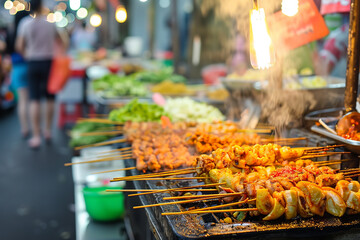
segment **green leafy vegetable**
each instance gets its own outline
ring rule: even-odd
[[[136,99],[133,99],[133,100],[121,108],[117,109],[111,111],[109,115],[109,119],[113,121],[122,122],[130,121],[139,122],[153,122],[160,121],[161,117],[163,116],[167,116],[167,115],[164,110],[164,108],[155,104],[145,103],[140,102]]]
[[[139,81],[135,79],[135,75],[124,76],[120,76],[113,74],[108,74],[103,77],[92,82],[92,88],[96,91],[100,91],[104,92],[104,96],[108,98],[123,96],[131,96],[138,97],[145,96],[149,93],[145,85]]]
[[[104,141],[114,136],[115,135],[109,135],[89,136],[81,136],[81,133],[84,133],[93,132],[101,128],[111,127],[113,125],[101,123],[87,122],[80,122],[82,123],[78,123],[72,128],[71,133],[71,135],[70,146],[73,147],[91,144]]]

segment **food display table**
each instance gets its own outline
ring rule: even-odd
[[[101,175],[101,178],[108,178],[110,179],[115,176],[114,173],[107,173],[96,175],[92,175],[94,172],[110,170],[123,167],[124,165],[122,161],[113,161],[103,165],[92,165],[84,164],[74,165],[72,168],[74,184],[75,207],[76,225],[76,239],[81,240],[97,240],[102,239],[104,240],[127,239],[127,232],[125,226],[125,221],[122,220],[114,222],[107,222],[103,223],[92,220],[86,210],[84,199],[82,191],[85,185],[96,182],[96,177]],[[83,159],[80,157],[73,157],[71,162],[77,162]],[[117,178],[124,175],[120,172],[115,174]]]

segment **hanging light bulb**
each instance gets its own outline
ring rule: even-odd
[[[299,7],[299,0],[282,0],[282,13],[287,16],[292,17],[290,16],[294,16],[298,13]]]
[[[127,12],[124,6],[119,6],[116,11],[115,14],[116,21],[120,23],[124,23],[127,19]]]
[[[102,19],[100,15],[96,13],[94,14],[90,17],[90,24],[94,27],[99,27],[101,25],[102,21]]]
[[[274,64],[275,60],[275,55],[273,45],[271,40],[266,22],[264,9],[256,7],[250,11],[250,55],[251,65],[256,69],[268,69]]]

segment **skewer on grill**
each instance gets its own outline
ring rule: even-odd
[[[224,197],[237,196],[245,194],[241,192],[235,192],[233,193],[226,193],[222,194],[218,193],[214,194],[200,195],[180,196],[174,197],[164,197],[163,200],[178,200],[191,199],[207,197],[211,197],[220,198]]]
[[[147,178],[129,179],[125,181],[145,181],[154,180],[158,181],[165,180],[200,180],[211,179],[208,177],[181,177],[165,178],[161,178],[156,177],[152,178]],[[114,182],[123,181],[125,180],[121,180],[113,179],[114,180],[110,180],[110,182]]]
[[[94,136],[111,135],[117,135],[125,133],[121,130],[116,130],[118,131],[98,131],[92,132],[80,133],[79,136]]]
[[[125,139],[117,139],[119,140],[114,140],[108,141],[92,144],[76,147],[75,150],[80,150],[86,148],[93,147],[102,146],[109,145],[117,143],[122,143],[128,141]]]
[[[107,119],[99,118],[80,118],[76,121],[79,122],[90,122],[101,123],[117,125],[124,125],[124,123],[122,122],[112,121]]]
[[[302,140],[306,140],[308,138],[304,137],[299,137],[301,138],[279,138],[275,139],[277,138],[271,139],[260,139],[261,143],[271,143],[286,142],[298,141]]]
[[[335,155],[340,154],[344,154],[349,153],[351,152],[326,152],[328,153],[320,154],[310,154],[306,155],[306,154],[303,156],[299,158],[301,159],[307,159],[314,158],[323,157]]]
[[[224,185],[227,183],[213,183],[215,184],[210,184],[198,185],[185,187],[175,188],[170,189],[170,190],[174,191],[183,190],[188,190],[201,187],[205,188],[206,187],[210,187],[222,185]],[[137,196],[151,194],[160,193],[169,191],[169,189],[160,189],[162,190],[153,190],[152,192],[144,193],[133,194],[129,195],[129,197],[133,196]]]
[[[132,170],[137,168],[135,167],[130,167],[126,168],[118,169],[114,170],[110,170],[98,172],[92,173],[93,174],[98,174],[107,173],[121,171],[128,170]]]
[[[256,199],[245,199],[245,200],[237,202],[224,204],[214,206],[210,207],[196,209],[179,212],[166,212],[161,214],[164,215],[178,215],[187,214],[191,214],[194,212],[200,211],[204,211],[214,209],[229,207],[250,202],[256,201]]]
[[[184,212],[186,213],[180,212],[173,212],[173,214],[170,214],[170,212],[166,214],[163,214],[163,213],[160,215],[173,215],[190,214],[196,214],[213,213],[218,213],[235,212],[245,212],[256,211],[259,209],[255,208],[231,208],[233,209],[229,209],[213,210],[198,211]]]
[[[123,148],[115,149],[107,151],[99,152],[99,154],[104,154],[108,153],[121,152],[129,150],[132,151],[132,147],[125,147]]]
[[[112,158],[104,159],[95,160],[85,161],[79,162],[69,163],[65,163],[64,166],[70,166],[79,164],[92,163],[100,162],[109,161],[121,160],[125,160],[134,159],[131,157],[125,158],[113,157]],[[132,168],[134,169],[137,167]]]
[[[157,173],[142,174],[138,175],[130,176],[115,178],[113,179],[121,180],[134,179],[141,178],[158,177],[164,176],[179,175],[191,173],[195,173],[195,169],[193,168],[188,168],[186,169],[176,170],[163,172]]]
[[[116,157],[119,158],[124,158],[133,156],[134,155],[130,152],[126,152],[122,154],[117,153],[105,155],[101,155],[96,157],[87,157],[83,159],[85,160],[98,160],[112,158]]]
[[[187,203],[191,203],[199,201],[212,199],[216,199],[218,197],[203,197],[205,198],[200,198],[188,200],[178,201],[169,202],[154,204],[148,205],[134,206],[133,209],[137,209],[144,208],[160,206],[166,205],[181,204]]]
[[[155,190],[149,189],[107,189],[106,192],[149,192],[151,193]],[[210,192],[217,191],[217,189],[178,189],[180,190],[167,189],[167,191],[172,192]]]

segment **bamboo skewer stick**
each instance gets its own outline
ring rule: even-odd
[[[356,173],[358,174],[348,175],[345,176],[349,178],[360,177],[360,173]]]
[[[96,131],[94,132],[80,133],[79,136],[97,136],[101,135],[99,136],[104,135],[116,135],[121,134],[124,132],[122,131]]]
[[[179,212],[166,212],[161,214],[164,215],[172,215],[189,214],[193,214],[195,212],[200,212],[215,209],[234,206],[241,204],[243,204],[249,202],[256,201],[256,199],[249,199],[251,200],[245,199],[247,200],[231,203],[225,204],[209,207],[198,209],[191,210]]]
[[[108,141],[92,144],[86,145],[74,148],[76,149],[74,150],[80,150],[85,148],[92,147],[103,146],[112,144],[116,143],[120,143],[128,141],[125,139],[119,139],[117,140]]]
[[[314,162],[314,164],[318,166],[321,165],[327,165],[338,164],[344,162],[352,160],[350,159],[344,159],[340,160],[334,160],[324,161]]]
[[[107,119],[95,118],[80,118],[76,121],[81,122],[91,122],[102,123],[109,124],[120,125],[124,125],[124,123],[122,122],[112,121]]]
[[[133,176],[129,176],[127,177],[122,177],[114,178],[114,180],[118,180],[125,181],[129,179],[138,179],[136,178],[130,178]],[[185,172],[183,173],[181,172],[177,174],[175,173],[170,174],[172,175],[178,175],[183,174],[192,173],[195,171],[190,171],[192,172]],[[105,171],[107,172],[112,172],[121,171],[121,169],[119,170],[120,169],[116,169],[112,170]],[[159,177],[156,175],[154,176],[146,176],[147,178],[154,177]],[[135,175],[140,177],[139,178],[141,178],[141,176],[146,175],[147,174],[142,174],[144,175]],[[92,173],[95,174],[104,173],[102,172],[94,172],[96,173]],[[158,176],[162,176],[164,175],[160,175]]]
[[[214,213],[220,213],[233,212],[237,212],[252,211],[256,211],[259,209],[255,208],[243,208],[239,209],[231,209],[215,210],[199,211],[195,211],[187,213],[184,214],[197,214]],[[174,212],[178,214],[171,214],[173,215],[180,215],[183,213],[181,212]],[[170,214],[166,214],[169,215],[171,215]]]
[[[132,170],[137,168],[135,167],[131,167],[127,168],[123,168],[121,169],[110,170],[98,172],[92,173],[93,174],[98,174],[107,173],[121,171],[128,170]]]
[[[155,178],[148,178],[136,179],[120,180],[115,179],[111,180],[110,181],[110,182],[127,181],[140,181],[157,180],[157,181],[164,180],[190,180],[199,179],[203,180],[205,179],[209,179],[209,177],[182,177],[166,178],[157,178],[153,177]]]
[[[115,149],[107,151],[100,152],[99,154],[111,153],[116,152],[121,152],[127,150],[132,150],[132,147],[123,147],[125,148]]]
[[[202,187],[210,187],[222,185],[224,185],[227,183],[214,183],[216,184],[211,184],[199,185],[186,187],[176,188],[170,189],[171,190],[175,191],[185,189],[192,189]],[[169,189],[161,189],[162,190],[155,190],[152,192],[146,193],[142,193],[129,195],[129,197],[132,196],[137,196],[151,194],[157,193],[161,193],[169,191]]]
[[[261,139],[262,142],[285,142],[294,141],[305,140],[308,138],[304,137],[301,137],[297,138],[286,138],[270,139]]]
[[[299,158],[302,159],[307,159],[312,158],[323,157],[335,155],[340,154],[344,154],[349,153],[351,152],[328,152],[324,154],[320,154],[306,155]]]
[[[108,189],[105,191],[110,192],[152,192],[155,190],[149,189],[138,189],[140,190],[134,189]],[[175,192],[208,192],[217,191],[217,189],[185,189],[175,190],[175,191],[171,189],[167,189],[168,191]]]
[[[233,193],[228,193],[222,194],[216,193],[216,194],[198,195],[185,196],[171,197],[166,197],[162,199],[165,200],[177,200],[190,199],[199,198],[208,197],[212,197],[212,196],[216,198],[227,197],[234,196],[243,195],[243,193],[237,192]]]
[[[93,163],[97,162],[112,161],[119,160],[123,160],[134,159],[131,157],[129,158],[125,158],[121,159],[117,158],[111,158],[107,159],[95,160],[85,161],[79,162],[69,163],[65,163],[64,166],[70,166],[78,164]]]
[[[206,198],[192,199],[191,200],[177,201],[169,202],[154,204],[148,205],[134,206],[133,209],[138,209],[142,208],[153,207],[167,205],[180,204],[189,203],[205,200],[214,199],[214,197],[210,197]]]
[[[105,155],[100,155],[95,157],[91,156],[93,157],[87,157],[83,159],[90,160],[98,160],[106,158],[117,157],[128,157],[133,155],[133,154],[129,152],[130,153],[125,153],[121,154],[117,153]]]
[[[342,172],[347,172],[356,171],[360,171],[360,168],[354,168],[350,169],[346,169],[340,170]]]
[[[154,177],[166,176],[179,175],[191,173],[195,173],[195,170],[191,169],[187,169],[189,170],[186,170],[174,172],[156,173],[144,174],[132,176],[131,176],[116,178],[113,179],[121,179],[123,180],[128,179],[147,178]]]
[[[91,159],[87,158],[86,160],[106,160],[116,158],[120,158],[119,160],[121,160],[121,158],[124,158],[132,157],[132,154],[126,154],[122,155],[116,154],[118,155],[113,155],[105,156],[101,158],[89,158]]]
[[[237,129],[236,132],[245,132],[260,133],[271,133],[272,131],[272,129]]]

